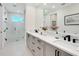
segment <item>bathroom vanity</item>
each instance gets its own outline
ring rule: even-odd
[[[38,33],[30,32],[28,31],[26,34],[27,38],[26,36],[27,40],[26,38],[27,45],[29,49],[32,53],[34,56],[78,56],[79,54],[78,46],[75,46],[78,44],[74,43],[76,44],[73,43],[70,43],[66,41],[63,40],[63,38],[58,38],[53,36],[47,35],[42,35]]]

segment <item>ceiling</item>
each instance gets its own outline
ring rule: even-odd
[[[20,3],[5,3],[2,5],[4,5],[8,12],[19,13],[23,14],[24,13],[25,5],[26,4]]]
[[[33,6],[38,8],[47,9],[45,10],[50,10],[54,11],[59,9],[63,7],[65,7],[71,5],[71,3],[28,3],[27,5]]]
[[[37,8],[45,9],[49,11],[55,11],[63,7],[65,7],[71,5],[71,3],[25,3],[27,4],[23,3],[4,3],[4,5],[8,11],[9,12],[22,13],[24,13],[25,7],[26,6],[28,5],[33,6]]]

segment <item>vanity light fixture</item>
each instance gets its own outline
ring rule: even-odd
[[[52,8],[56,8],[55,4],[54,6],[53,4]]]
[[[1,6],[2,6],[1,2],[0,5]]]

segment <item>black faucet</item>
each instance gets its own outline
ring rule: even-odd
[[[64,40],[67,40],[67,38],[69,42],[71,39],[70,35],[66,35],[64,38]]]
[[[76,41],[76,39],[73,39],[73,43],[77,42]]]

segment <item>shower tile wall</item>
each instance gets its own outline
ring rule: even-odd
[[[24,18],[24,13],[22,14],[15,14],[17,13],[13,14],[9,14],[5,5],[3,3],[1,7],[0,5],[0,48],[4,48],[7,44],[13,42],[24,39],[25,28],[24,27],[25,23],[24,25],[24,21],[22,22],[17,22],[19,23],[13,22],[12,21],[11,16],[16,15],[20,16]],[[15,31],[15,29],[16,29],[16,30]],[[1,34],[1,32],[2,32],[2,33]]]
[[[6,35],[7,31],[7,24],[6,26],[7,20],[5,20],[7,17],[6,9],[3,5],[1,6],[0,7],[0,48],[2,48],[6,45],[7,39]]]
[[[1,3],[0,10],[0,48],[3,48],[5,44],[6,33],[5,30],[6,26],[5,19],[5,8]]]
[[[2,43],[1,45],[2,41],[2,6],[0,6],[0,49],[1,47]]]
[[[6,36],[8,28],[7,27],[7,11],[5,7],[3,5],[3,17],[2,30],[3,30],[2,37],[2,47],[4,47],[6,45],[7,41],[7,36]]]

